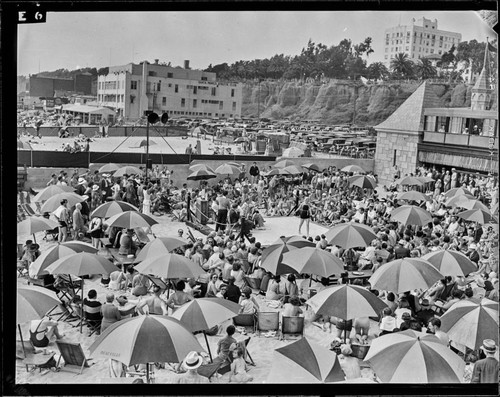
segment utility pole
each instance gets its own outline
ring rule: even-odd
[[[258,119],[260,119],[260,84],[261,82],[259,77],[258,84]]]

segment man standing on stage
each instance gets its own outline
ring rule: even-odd
[[[227,193],[226,191],[223,191],[217,199],[218,205],[218,210],[216,228],[216,232],[220,230],[225,230],[227,222],[228,216],[228,212],[231,206],[230,200],[226,197]]]
[[[251,167],[250,166],[249,173],[251,177],[251,183],[254,184],[258,178],[259,174],[260,176],[260,171],[255,161]]]

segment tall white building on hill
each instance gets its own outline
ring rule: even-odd
[[[148,111],[154,111],[160,114],[167,112],[171,118],[185,117],[194,118],[240,118],[242,103],[242,83],[221,83],[217,82],[215,73],[189,69],[189,61],[185,62],[184,68],[176,68],[159,64],[156,59],[154,65],[146,61],[137,64],[131,63],[121,66],[111,66],[107,75],[98,75],[97,101],[99,106],[109,107],[115,110],[117,116],[122,116],[128,119],[136,119],[144,115]]]
[[[453,45],[457,47],[462,37],[460,33],[438,30],[438,19],[431,20],[423,17],[416,20],[413,18],[410,25],[400,25],[386,29],[384,37],[384,63],[390,70],[390,63],[397,53],[406,53],[412,61],[416,61],[420,58],[427,57],[433,54],[440,56],[451,49]]]

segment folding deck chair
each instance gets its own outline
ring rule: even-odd
[[[91,360],[86,358],[80,343],[72,343],[66,342],[56,341],[56,344],[61,354],[57,363],[58,368],[60,361],[63,357],[65,364],[61,369],[61,371],[66,371],[75,373],[80,374],[83,372],[84,367],[89,367],[88,361]]]

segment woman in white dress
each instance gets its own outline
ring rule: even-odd
[[[151,182],[147,185],[147,189],[144,189],[143,194],[144,195],[142,213],[146,215],[151,215],[151,194],[152,188],[153,186]]]

